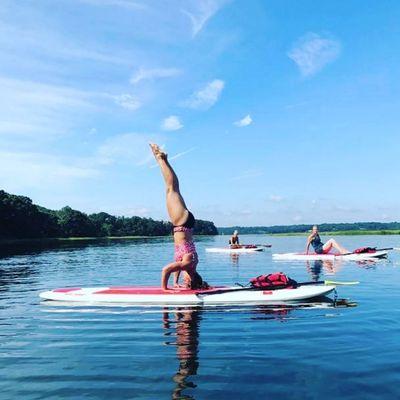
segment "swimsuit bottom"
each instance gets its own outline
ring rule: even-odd
[[[183,256],[187,254],[192,254],[193,260],[194,263],[196,261],[198,256],[197,255],[195,244],[191,241],[184,241],[179,244],[175,244],[175,262],[179,262],[183,260]]]

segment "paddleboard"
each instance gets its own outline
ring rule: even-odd
[[[62,301],[78,303],[85,303],[102,304],[100,303],[143,305],[208,305],[213,306],[227,304],[277,304],[277,303],[303,300],[325,295],[333,291],[336,286],[331,286],[319,284],[313,284],[291,289],[290,288],[274,290],[243,290],[241,286],[228,287],[226,286],[214,287],[204,290],[195,290],[181,289],[164,291],[159,287],[123,286],[122,287],[66,288],[56,289],[40,293],[39,296],[44,300]]]
[[[387,257],[388,253],[387,251],[382,250],[380,251],[376,251],[372,253],[354,253],[342,255],[338,254],[319,254],[311,253],[307,254],[303,253],[286,253],[280,254],[280,253],[272,255],[273,259],[278,260],[334,260],[341,259],[357,261],[365,260],[378,259]]]
[[[235,253],[233,254],[242,253],[250,253],[264,251],[264,247],[260,246],[255,246],[257,247],[250,247],[232,248],[228,247],[222,248],[205,248],[206,252],[213,253]]]

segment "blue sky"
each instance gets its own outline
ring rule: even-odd
[[[164,190],[159,172],[151,159],[147,143],[152,140],[165,146],[180,177],[182,193],[197,218],[214,220],[218,226],[400,220],[399,156],[400,4],[395,1],[317,1],[117,0],[2,0],[0,11],[0,186],[8,192],[30,196],[36,203],[56,209],[66,205],[88,212],[106,211],[118,215],[138,215],[165,219]]]

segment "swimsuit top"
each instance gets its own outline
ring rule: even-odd
[[[230,244],[232,245],[239,244],[239,237],[237,236],[232,236],[230,240]]]
[[[323,246],[323,244],[320,238],[319,234],[316,234],[312,240],[311,242],[310,242],[314,249],[317,249]]]
[[[193,230],[195,223],[195,219],[193,215],[189,210],[188,213],[188,217],[184,224],[178,226],[174,226],[173,228],[173,232],[190,232]]]

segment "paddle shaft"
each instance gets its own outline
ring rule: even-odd
[[[281,286],[278,285],[274,287],[267,287],[263,288],[259,287],[253,287],[245,286],[240,288],[222,289],[219,291],[215,291],[208,293],[198,293],[201,295],[208,295],[235,291],[252,290],[264,290],[266,291],[284,289],[289,287],[285,286],[281,285]],[[310,285],[322,284],[325,285],[348,285],[357,284],[360,282],[345,282],[325,281],[310,281],[306,282],[298,282],[295,287]]]
[[[375,252],[382,251],[391,250],[395,249],[393,247],[391,248],[384,248],[376,249]],[[338,254],[339,256],[343,256],[355,254],[365,254],[365,253],[360,253],[348,252],[350,253]],[[370,253],[370,254],[374,254],[372,253]],[[367,252],[366,255],[367,254],[368,254]]]

